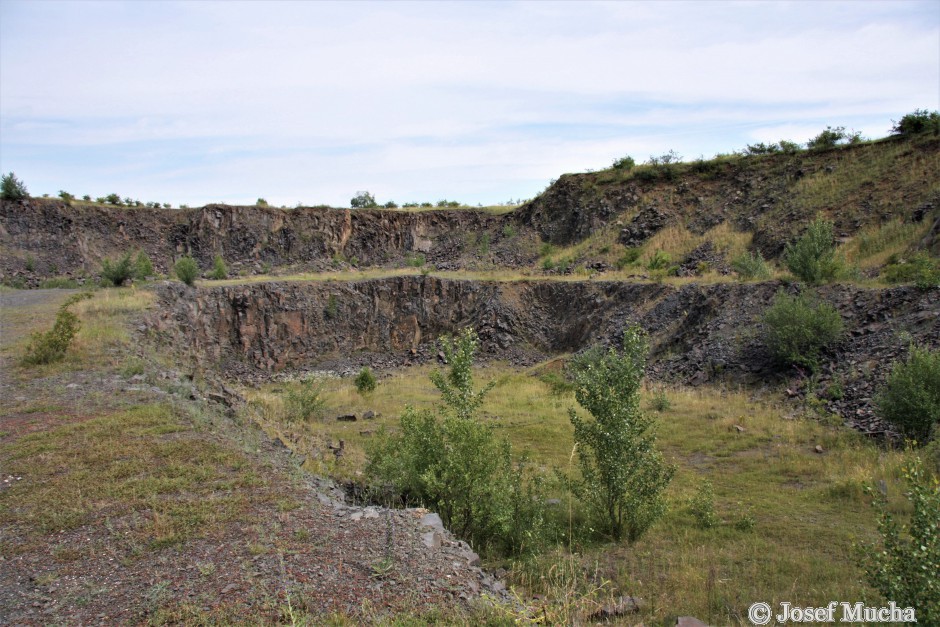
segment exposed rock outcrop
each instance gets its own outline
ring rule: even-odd
[[[761,338],[760,317],[779,289],[796,290],[780,283],[691,285],[676,287],[652,283],[533,281],[510,282],[447,280],[424,275],[351,282],[266,283],[196,290],[172,283],[160,288],[164,311],[153,316],[150,326],[157,336],[185,347],[195,356],[236,374],[276,372],[280,370],[370,365],[388,367],[435,358],[434,341],[440,336],[470,325],[478,331],[485,355],[529,363],[553,354],[575,352],[593,344],[617,345],[625,325],[636,321],[651,334],[650,376],[690,384],[727,379],[751,383],[795,378],[795,387],[805,378],[797,371],[784,371],[773,364]],[[872,415],[873,386],[884,378],[893,360],[904,356],[910,340],[933,346],[940,345],[940,291],[921,292],[912,288],[866,289],[850,286],[821,287],[820,295],[839,309],[848,329],[844,340],[825,357],[818,382],[822,389],[837,383],[843,392],[826,400],[828,408],[867,432],[884,430]]]

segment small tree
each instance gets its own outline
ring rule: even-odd
[[[797,277],[811,284],[816,285],[834,280],[842,270],[842,260],[837,256],[832,222],[820,218],[815,220],[810,224],[802,237],[795,243],[787,245],[784,252],[784,262],[788,269]]]
[[[470,328],[455,338],[441,338],[441,345],[449,365],[448,373],[438,371],[432,374],[432,381],[442,394],[442,404],[435,412],[408,407],[402,416],[400,433],[394,435],[382,434],[369,449],[368,473],[374,478],[394,485],[397,491],[437,511],[447,527],[473,544],[479,551],[490,550],[501,553],[517,553],[537,547],[545,539],[547,526],[539,481],[528,480],[525,462],[514,462],[509,441],[495,435],[490,425],[483,422],[475,415],[491,385],[474,391],[472,375],[473,358],[478,345],[478,337]]]
[[[876,403],[882,417],[902,431],[907,438],[914,440],[923,445],[936,436],[940,420],[940,351],[912,345],[905,361],[895,363],[885,383],[876,398]]]
[[[228,272],[226,265],[221,255],[216,255],[214,259],[213,269],[209,276],[211,279],[218,280],[223,280],[227,278]]]
[[[174,266],[174,271],[177,277],[188,286],[193,286],[199,272],[198,264],[192,257],[187,255],[179,259]]]
[[[261,207],[268,207],[269,203],[263,198],[259,197],[256,201],[256,206]]]
[[[893,601],[900,607],[914,607],[918,624],[929,625],[940,624],[940,556],[940,481],[925,470],[920,459],[916,458],[902,471],[909,490],[904,494],[913,509],[908,525],[900,525],[892,513],[884,494],[872,504],[879,513],[879,532],[882,538],[881,545],[865,547],[861,563],[870,585],[878,590],[887,601]]]
[[[17,178],[13,172],[9,172],[0,179],[0,198],[7,200],[21,200],[29,197],[27,189],[24,183]]]
[[[806,367],[813,371],[817,369],[820,356],[823,350],[841,337],[844,327],[840,314],[831,304],[819,302],[802,293],[796,296],[790,296],[783,292],[777,292],[773,303],[763,315],[764,335],[766,345],[772,355],[780,364],[785,366],[796,365]]]
[[[371,370],[366,366],[361,369],[354,381],[355,386],[358,392],[364,395],[373,392],[377,386],[377,382],[375,377]]]
[[[644,374],[648,343],[645,333],[635,325],[625,330],[621,354],[612,348],[607,352],[589,351],[572,362],[576,401],[594,418],[586,421],[572,407],[568,414],[573,425],[581,478],[568,478],[576,497],[583,499],[613,539],[625,538],[632,543],[666,512],[664,493],[675,471],[655,447],[655,439],[652,432],[653,420],[642,413],[639,406],[639,387]]]
[[[70,203],[75,199],[74,195],[73,195],[68,192],[64,190],[60,190],[58,194],[59,198],[68,203]]]
[[[350,200],[350,208],[374,208],[378,206],[373,195],[367,191],[360,191]]]

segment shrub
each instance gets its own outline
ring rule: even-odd
[[[50,331],[33,333],[29,344],[22,359],[22,363],[26,365],[35,365],[52,363],[63,359],[72,341],[80,328],[80,322],[77,316],[67,309],[73,304],[83,299],[91,297],[90,293],[75,294],[67,299],[60,308],[57,313],[53,327]]]
[[[0,198],[7,200],[21,200],[29,197],[27,189],[24,183],[17,178],[13,172],[9,172],[0,179]]]
[[[144,250],[140,250],[138,253],[134,262],[134,278],[137,280],[144,280],[154,275],[155,273],[153,265],[148,255]]]
[[[503,237],[510,238],[514,237],[517,233],[516,227],[511,224],[506,224],[502,230]]]
[[[841,142],[849,138],[849,136],[846,132],[844,126],[834,127],[827,126],[821,133],[807,142],[807,147],[811,150],[822,150],[835,147]]]
[[[406,259],[406,264],[411,267],[415,267],[418,268],[424,265],[426,260],[424,254],[420,253],[417,253],[413,255],[409,255]]]
[[[54,277],[52,278],[46,279],[40,282],[39,289],[74,289],[78,287],[78,282],[74,279],[67,277]]]
[[[895,363],[885,383],[876,397],[876,404],[882,417],[902,431],[906,437],[924,444],[936,436],[940,414],[940,351],[912,345],[905,361]]]
[[[651,431],[654,422],[639,410],[639,387],[643,377],[649,341],[638,326],[631,326],[624,332],[622,353],[612,348],[606,353],[596,350],[588,351],[572,361],[571,370],[575,385],[575,397],[580,406],[592,416],[592,420],[583,419],[574,408],[569,409],[578,455],[580,477],[567,479],[576,497],[584,501],[591,512],[610,536],[618,540],[624,537],[632,543],[665,513],[664,491],[671,480],[675,470],[655,447],[655,438]]]
[[[398,208],[398,204],[391,200],[382,205],[387,209],[396,209]]]
[[[195,281],[199,274],[199,270],[197,262],[191,256],[187,255],[180,258],[174,265],[174,272],[179,280],[189,286],[193,286]]]
[[[765,343],[773,357],[782,365],[788,366],[792,365],[803,366],[815,372],[822,351],[840,338],[844,327],[840,314],[832,305],[824,302],[818,302],[802,293],[796,296],[790,296],[783,292],[778,292],[773,303],[763,315],[763,324],[765,328]]]
[[[373,392],[377,386],[376,378],[368,367],[363,367],[355,378],[354,383],[357,390],[360,394],[365,394]]]
[[[633,169],[636,164],[634,159],[630,156],[624,156],[624,157],[617,159],[613,162],[613,169],[628,171]]]
[[[731,265],[732,269],[738,273],[740,279],[745,280],[755,279],[762,280],[768,279],[773,275],[770,267],[764,259],[759,251],[753,253],[749,252],[743,253],[732,260]]]
[[[922,251],[916,253],[905,259],[895,259],[884,268],[883,275],[885,280],[891,283],[903,283],[910,282],[920,289],[926,290],[940,285],[940,261],[931,257],[926,253]]]
[[[790,155],[797,154],[801,149],[801,145],[798,143],[786,140],[781,140],[778,144],[782,153]]]
[[[121,205],[122,201],[119,195],[115,193],[112,193],[105,197],[104,200],[106,203],[114,205]]]
[[[796,277],[814,285],[834,280],[842,270],[843,265],[841,261],[836,255],[836,250],[832,222],[821,219],[816,219],[809,225],[807,230],[801,238],[794,244],[787,244],[784,253],[784,262],[787,267]]]
[[[308,376],[302,379],[295,388],[289,390],[286,397],[289,410],[288,421],[293,421],[297,420],[308,421],[312,418],[321,417],[325,406],[325,400],[322,396],[323,392],[323,385],[317,378]]]
[[[68,203],[70,203],[75,200],[75,196],[61,189],[58,194],[59,198]]]
[[[620,271],[627,267],[635,264],[640,257],[642,250],[639,248],[632,247],[626,249],[622,256],[616,261],[616,266]]]
[[[537,549],[546,539],[548,530],[540,481],[531,478],[525,461],[514,462],[509,441],[496,436],[490,426],[477,418],[476,414],[492,384],[478,391],[473,388],[472,364],[479,340],[474,331],[467,329],[455,339],[441,338],[441,347],[449,365],[448,373],[437,371],[431,374],[431,380],[442,394],[442,403],[435,412],[408,407],[402,417],[400,433],[394,435],[384,434],[370,447],[367,471],[374,480],[390,483],[408,498],[422,503],[438,512],[446,526],[459,536],[469,540],[477,550],[508,554]]]
[[[931,133],[936,134],[940,133],[940,112],[936,111],[930,112],[926,110],[919,109],[902,117],[900,121],[895,122],[891,130],[892,134],[906,136],[924,133]]]
[[[658,412],[668,411],[673,406],[664,389],[659,389],[650,400],[650,407],[654,410]]]
[[[478,248],[478,253],[481,255],[485,255],[489,252],[490,236],[489,232],[485,232],[479,235],[477,244]]]
[[[646,266],[648,270],[656,270],[665,268],[669,266],[671,259],[669,254],[658,248],[649,258],[647,261]]]
[[[373,208],[378,206],[373,195],[367,191],[360,191],[350,200],[350,208]]]
[[[712,484],[708,481],[703,481],[696,492],[691,498],[689,504],[689,509],[699,528],[704,529],[710,529],[718,526],[721,523],[714,509],[714,496]]]
[[[761,143],[751,144],[745,148],[745,154],[754,156],[755,155],[763,155],[777,153],[781,151],[780,145],[773,143],[767,144]]]
[[[213,269],[209,275],[211,279],[218,280],[226,279],[228,275],[228,270],[224,261],[221,255],[215,255]]]
[[[338,302],[336,296],[332,294],[330,294],[327,300],[327,303],[324,309],[324,317],[328,320],[332,320],[336,318],[338,314]]]
[[[923,468],[923,463],[916,457],[903,471],[903,477],[907,485],[905,496],[912,509],[911,517],[907,525],[899,524],[895,518],[884,494],[872,503],[879,516],[878,528],[881,539],[880,546],[865,546],[860,562],[869,584],[880,592],[885,599],[894,602],[900,607],[914,607],[918,624],[931,625],[940,624],[940,566],[940,481]]]
[[[263,197],[259,197],[256,201],[256,206],[261,207],[268,207],[269,203]]]
[[[109,259],[104,259],[102,263],[101,275],[104,280],[115,286],[120,286],[135,276],[135,268],[131,258],[131,254],[127,252],[117,260],[113,262]]]

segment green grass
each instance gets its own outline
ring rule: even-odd
[[[143,405],[127,411],[97,417],[22,437],[0,450],[6,473],[22,475],[25,479],[0,493],[0,521],[16,524],[28,534],[43,536],[135,513],[141,521],[134,534],[138,543],[158,549],[206,534],[242,514],[247,499],[243,491],[259,483],[245,456],[194,434],[193,426],[166,405]]]
[[[582,621],[603,598],[633,593],[650,603],[645,619],[662,625],[679,614],[691,614],[717,624],[742,624],[749,604],[757,600],[816,605],[835,599],[870,599],[875,594],[862,583],[852,544],[876,539],[875,518],[862,487],[885,479],[894,508],[904,510],[897,481],[906,453],[882,450],[850,429],[803,418],[786,418],[780,408],[755,400],[748,393],[718,388],[666,389],[671,407],[657,415],[660,447],[680,467],[669,491],[672,507],[665,519],[634,545],[598,545],[574,535],[575,558],[563,553],[542,557],[538,566],[515,564],[513,580],[531,593],[547,594],[547,616],[578,615]],[[343,438],[348,453],[338,464],[325,455],[308,468],[356,478],[366,463],[363,448],[380,426],[395,430],[403,406],[431,407],[438,397],[427,376],[429,367],[416,367],[379,379],[379,387],[366,401],[355,392],[351,378],[326,381],[327,419],[290,427],[277,421],[287,383],[252,392],[252,409],[270,432],[281,434],[296,447],[312,450]],[[526,449],[546,474],[571,468],[573,439],[567,411],[576,404],[571,393],[553,393],[552,386],[538,378],[539,368],[521,371],[497,364],[476,370],[476,383],[497,382],[483,407],[483,416],[511,440],[516,451]],[[705,479],[713,483],[718,527],[701,530],[687,504]],[[367,409],[383,413],[376,421],[335,422],[336,414]],[[572,560],[577,562],[579,582],[554,577]],[[576,529],[585,522],[573,503],[570,524]],[[644,391],[643,408],[663,390],[658,387]],[[567,526],[568,498],[555,491],[563,500],[562,525]],[[576,586],[577,596],[566,586]]]

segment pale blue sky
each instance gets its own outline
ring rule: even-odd
[[[197,205],[216,201],[249,204],[261,195],[274,204],[329,204],[346,207],[357,190],[370,190],[381,203],[448,199],[487,204],[534,196],[561,173],[603,168],[627,153],[640,162],[672,148],[688,159],[741,149],[748,143],[786,139],[804,142],[828,125],[842,125],[872,137],[887,135],[892,120],[918,108],[940,109],[940,2],[453,2],[65,2],[0,0],[0,171],[14,171],[34,195],[59,191],[100,196],[113,192],[143,200]]]

